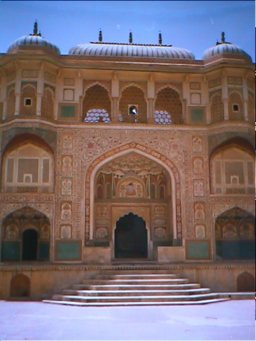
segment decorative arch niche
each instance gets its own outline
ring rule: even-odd
[[[8,91],[7,96],[7,116],[10,117],[14,116],[15,110],[15,103],[16,99],[15,94],[15,90],[14,86],[11,86]]]
[[[6,192],[52,192],[54,185],[54,163],[53,154],[50,148],[42,141],[36,137],[32,136],[21,135],[16,137],[9,143],[4,152],[2,162],[2,189]]]
[[[42,107],[41,111],[42,117],[43,117],[47,119],[54,119],[54,90],[50,87],[45,85],[44,92],[42,99]]]
[[[210,100],[211,123],[219,122],[224,120],[224,105],[222,100],[222,96],[220,91],[218,91],[211,95]]]
[[[86,215],[85,220],[86,224],[85,237],[86,243],[94,240],[98,228],[105,228],[105,240],[111,241],[113,228],[115,228],[116,220],[129,209],[133,213],[132,207],[137,213],[141,217],[140,211],[149,212],[151,206],[153,219],[149,213],[143,218],[150,227],[150,239],[160,244],[165,242],[168,244],[174,239],[182,239],[181,224],[180,181],[178,172],[175,166],[167,159],[162,155],[138,144],[131,143],[113,150],[102,155],[97,159],[93,163],[89,168],[86,177],[86,188],[85,193]],[[153,179],[157,189],[155,199],[151,198],[150,185],[149,178]],[[140,162],[148,163],[152,169],[146,170],[139,167]],[[106,184],[111,185],[111,197],[107,196]],[[166,193],[163,193],[161,186],[163,187],[164,177],[167,182]],[[156,231],[161,227],[166,232],[161,234]],[[131,173],[131,167],[137,171]],[[130,188],[130,184],[133,184],[133,188]],[[135,161],[132,163],[133,157]]]
[[[251,259],[255,258],[255,217],[250,213],[238,207],[234,207],[218,216],[216,220],[215,227],[216,255],[217,259],[221,260],[230,259]]]
[[[244,116],[243,103],[242,97],[240,93],[236,91],[233,91],[233,92],[229,94],[229,100],[228,104],[229,108],[229,119],[232,120],[244,120]]]
[[[229,141],[215,149],[210,158],[210,171],[211,189],[211,193],[216,194],[254,194],[254,174],[255,170],[254,159],[251,149],[248,148],[248,143],[243,145],[243,141]]]
[[[35,115],[36,113],[36,102],[37,98],[36,91],[36,83],[27,83],[29,84],[24,83],[23,85],[22,83],[20,102],[20,114],[23,115]]]

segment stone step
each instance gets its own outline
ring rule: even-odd
[[[209,288],[201,288],[199,283],[190,283],[187,278],[183,278],[176,274],[172,274],[167,271],[161,270],[162,271],[138,269],[133,271],[125,269],[125,270],[106,271],[98,273],[87,273],[87,277],[79,284],[72,285],[70,289],[62,290],[62,294],[57,294],[53,296],[52,300],[46,300],[43,302],[62,302],[59,304],[67,304],[81,306],[114,306],[123,305],[127,306],[132,305],[154,305],[177,304],[204,304],[222,301],[227,299],[227,297],[220,297],[215,293],[211,293]]]
[[[173,284],[188,283],[188,279],[182,278],[159,278],[147,279],[141,278],[143,279],[134,278],[136,279],[123,279],[113,278],[109,279],[98,278],[94,279],[86,279],[82,281],[82,284],[90,285],[93,284],[107,284],[105,283],[112,284],[116,284],[120,285],[124,284],[128,284],[132,285],[137,283],[144,284],[155,284],[153,285],[162,284]]]
[[[129,290],[118,289],[116,290],[74,290],[70,289],[64,290],[62,291],[62,295],[68,295],[89,296],[109,296],[113,295],[120,296],[124,295],[128,296],[135,295],[168,295],[172,294],[179,295],[189,295],[203,293],[209,293],[211,289],[207,288],[197,288],[193,289],[175,290],[154,290],[150,289],[142,290],[134,290],[133,288]]]
[[[163,290],[167,289],[171,290],[179,290],[200,288],[200,284],[196,283],[173,284],[120,284],[93,284],[93,282],[90,284],[74,284],[71,289],[78,290],[89,290],[87,289],[96,290],[111,290],[116,289],[125,290],[131,290],[135,289],[140,290],[145,290],[156,289]]]
[[[144,280],[149,279],[174,279],[179,278],[178,275],[174,274],[160,273],[149,274],[141,273],[136,274],[134,273],[130,274],[126,273],[127,274],[123,274],[107,273],[109,274],[104,274],[96,276],[94,279],[100,278],[101,279],[114,279],[112,278],[124,280],[125,279],[130,280],[139,279],[137,280],[146,279]]]
[[[217,303],[221,302],[226,301],[229,299],[227,298],[218,298],[214,299],[206,299],[194,301],[187,301],[165,302],[161,301],[149,302],[82,302],[58,300],[43,300],[44,303],[55,304],[65,305],[72,306],[90,306],[94,307],[125,306],[154,306],[159,305],[163,306],[176,305],[200,305],[212,303]]]
[[[102,296],[104,297],[96,296],[88,296],[66,295],[53,295],[53,299],[58,301],[62,300],[66,301],[87,302],[121,302],[125,301],[134,302],[161,302],[161,301],[165,302],[186,301],[191,301],[207,299],[214,299],[218,298],[218,295],[214,293],[205,293],[207,294],[185,295],[149,295],[125,296],[127,295],[119,296]]]

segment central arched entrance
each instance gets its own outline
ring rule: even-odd
[[[32,229],[28,229],[23,232],[22,241],[22,260],[35,260],[39,257],[37,255],[38,253],[38,234],[36,230]]]
[[[115,258],[147,258],[148,254],[148,243],[147,232],[144,220],[138,216],[133,214],[134,213],[130,213],[121,218],[117,221],[115,233]]]

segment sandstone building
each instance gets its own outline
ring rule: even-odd
[[[0,140],[1,174],[0,209],[0,297],[9,297],[17,275],[21,281],[30,281],[32,295],[41,295],[79,279],[88,266],[110,266],[117,263],[138,261],[146,263],[163,264],[200,280],[216,290],[239,290],[239,284],[254,280],[254,249],[255,237],[254,214],[254,76],[254,66],[250,56],[238,46],[226,41],[223,33],[220,42],[206,50],[201,60],[196,60],[193,54],[185,49],[163,44],[161,33],[157,44],[135,44],[130,33],[129,43],[109,43],[104,41],[100,31],[99,41],[78,45],[70,50],[68,55],[61,54],[59,48],[42,37],[35,22],[33,33],[16,40],[5,53],[0,53]]]

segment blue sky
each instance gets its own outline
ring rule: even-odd
[[[62,54],[67,54],[69,49],[78,44],[93,41],[97,41],[99,28],[103,30],[103,40],[111,42],[128,42],[129,30],[133,32],[133,43],[157,43],[159,30],[163,34],[163,43],[185,48],[193,52],[197,59],[202,59],[203,53],[208,47],[213,46],[219,38],[222,31],[226,32],[226,40],[236,44],[250,54],[255,62],[255,1],[249,1],[6,1],[0,0],[0,52],[5,53],[9,45],[15,40],[21,36],[32,33],[34,20],[37,19],[43,37],[55,44],[60,48]]]

